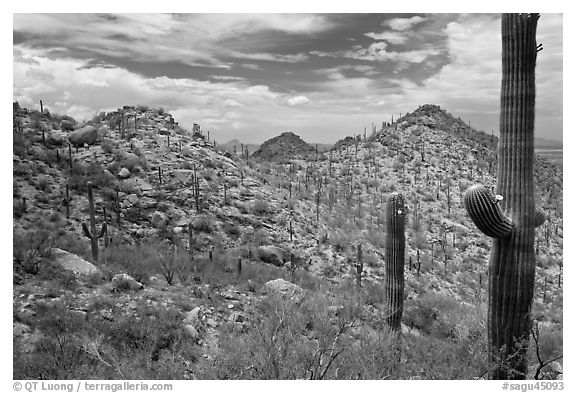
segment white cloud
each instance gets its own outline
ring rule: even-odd
[[[224,105],[231,107],[236,107],[243,106],[243,104],[242,104],[237,101],[229,98],[224,101]]]
[[[386,21],[382,23],[383,26],[387,26],[395,30],[399,31],[403,31],[408,29],[415,25],[425,21],[425,18],[419,16],[415,16],[410,18],[394,18]]]
[[[372,33],[374,32],[367,33],[364,35],[377,40],[383,40],[388,42],[392,44],[402,44],[406,43],[409,37],[406,33],[402,33],[394,31],[386,31],[381,33]]]
[[[223,64],[219,57],[230,50],[225,47],[230,37],[246,36],[242,46],[249,46],[251,42],[249,37],[256,33],[271,30],[300,35],[314,34],[332,28],[332,24],[326,16],[309,14],[132,14],[103,15],[87,14],[14,14],[13,23],[14,31],[22,32],[42,36],[42,42],[51,42],[54,46],[64,49],[87,50],[103,55],[129,59],[133,61],[177,61],[191,65],[210,66],[229,69],[232,64]],[[281,55],[252,52],[236,46],[230,53],[240,58],[289,62],[297,62],[307,59],[305,54]]]
[[[290,106],[294,106],[299,105],[306,104],[311,101],[306,97],[304,96],[297,96],[288,99],[288,103]]]
[[[422,63],[431,56],[440,54],[440,51],[436,49],[425,49],[405,51],[387,51],[386,49],[388,45],[385,41],[379,41],[371,44],[367,47],[356,46],[351,50],[339,52],[331,52],[331,53],[315,51],[311,53],[317,56],[326,57],[342,57],[360,60],[375,61],[387,61],[398,62],[400,67],[405,67],[407,63]]]
[[[109,86],[107,82],[105,81],[98,81],[90,79],[79,80],[78,84],[83,86],[98,87],[107,87]]]
[[[218,80],[224,80],[235,81],[239,81],[244,80],[244,78],[235,76],[219,75],[212,75],[211,78]]]
[[[225,52],[228,56],[246,59],[255,60],[275,61],[278,62],[295,63],[305,61],[308,59],[308,56],[302,53],[294,54],[290,54],[282,55],[284,54],[264,53],[245,53],[238,51],[234,51],[230,50]]]
[[[256,64],[246,63],[247,64],[242,64],[243,67],[246,68],[254,70],[260,70],[261,68],[260,66]]]

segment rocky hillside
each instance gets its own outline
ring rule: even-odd
[[[306,157],[313,154],[315,151],[314,147],[310,146],[297,135],[291,132],[285,132],[278,136],[268,140],[262,144],[258,150],[254,152],[253,157],[265,161],[281,161],[294,158],[292,157]]]
[[[462,192],[473,183],[495,186],[496,138],[476,130],[435,105],[424,105],[367,139],[353,137],[329,152],[298,158],[292,149],[314,153],[314,149],[290,132],[262,144],[261,161],[227,151],[179,127],[168,113],[143,107],[127,107],[98,116],[86,124],[76,124],[72,119],[20,108],[15,112],[13,161],[15,378],[301,378],[473,378],[482,375],[487,291],[487,263],[492,241],[477,231],[466,215],[461,200]],[[562,168],[546,159],[536,158],[537,202],[548,214],[548,222],[537,230],[537,271],[533,309],[548,356],[555,357],[562,347],[563,223]],[[406,229],[406,299],[403,319],[406,345],[400,367],[386,353],[383,294],[386,196],[392,191],[402,192],[410,209]],[[81,224],[90,222],[87,182],[93,185],[96,234],[108,223],[98,242],[100,254],[96,261]],[[98,130],[98,142],[69,148],[65,139],[87,125]],[[362,288],[355,288],[358,245],[363,251]],[[332,366],[326,366],[335,344],[340,351]],[[281,352],[278,346],[288,342],[293,351]]]

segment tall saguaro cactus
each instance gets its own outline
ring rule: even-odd
[[[544,222],[545,216],[535,210],[533,161],[534,156],[535,63],[539,48],[536,44],[536,30],[539,14],[502,14],[502,60],[503,72],[501,94],[500,137],[498,148],[498,171],[496,196],[482,185],[471,186],[465,193],[464,204],[473,221],[483,233],[493,238],[489,272],[488,338],[490,359],[494,366],[491,378],[496,379],[525,379],[527,369],[527,352],[531,322],[530,315],[534,290],[535,268],[534,241],[536,227]]]
[[[92,182],[87,182],[88,192],[89,207],[90,221],[90,227],[89,229],[86,223],[82,223],[82,228],[85,235],[87,237],[91,240],[91,245],[92,255],[94,262],[98,263],[98,239],[102,237],[107,230],[107,226],[106,222],[103,223],[101,228],[99,232],[96,231],[96,226],[94,205],[92,189]]]
[[[404,286],[404,269],[405,247],[405,226],[406,210],[404,198],[400,193],[392,193],[387,197],[386,212],[386,245],[385,264],[386,276],[385,289],[387,305],[387,322],[391,331],[396,332],[401,331],[401,321],[403,310]]]

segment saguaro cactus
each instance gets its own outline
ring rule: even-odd
[[[91,245],[92,255],[94,262],[98,263],[98,239],[102,237],[107,230],[107,226],[106,222],[103,223],[101,228],[99,232],[96,232],[96,226],[94,205],[92,189],[92,182],[87,182],[88,192],[89,207],[90,221],[90,228],[85,224],[87,223],[82,223],[82,228],[85,235],[87,237],[91,240]]]
[[[535,212],[534,183],[534,137],[535,71],[536,57],[539,48],[536,44],[536,30],[539,14],[502,14],[502,59],[503,71],[501,95],[500,134],[498,149],[498,170],[496,196],[480,184],[473,186],[465,192],[464,204],[472,220],[483,233],[493,238],[489,272],[488,340],[491,361],[494,365],[491,377],[495,379],[526,379],[527,363],[526,358],[530,332],[531,320],[530,312],[534,293],[535,267],[534,245],[535,227],[543,223],[545,215]]]
[[[363,257],[362,246],[363,245],[359,244],[357,250],[357,259],[355,267],[356,267],[356,284],[359,289],[361,287],[361,283],[363,270]]]
[[[392,193],[387,197],[386,212],[387,217],[386,230],[386,257],[385,264],[386,276],[385,289],[387,305],[387,322],[392,332],[397,332],[401,331],[401,319],[403,311],[404,283],[405,234],[405,220],[407,211],[404,199],[402,195],[398,193]]]

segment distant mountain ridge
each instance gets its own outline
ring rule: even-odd
[[[537,149],[563,149],[563,141],[554,140],[543,138],[535,137],[535,141],[534,141],[536,150]]]

